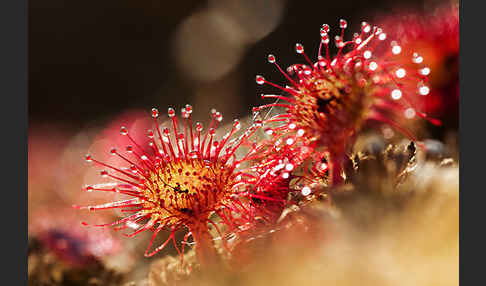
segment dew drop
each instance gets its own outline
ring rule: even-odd
[[[366,59],[370,59],[372,55],[371,51],[368,50],[363,53],[363,57]]]
[[[89,154],[88,153],[85,157],[85,160],[88,162],[92,162],[92,156]]]
[[[199,153],[196,151],[190,151],[192,152],[188,152],[190,153],[188,154],[190,158],[195,159],[197,158]]]
[[[241,124],[239,120],[237,119],[235,119],[233,123],[233,128],[234,126],[235,130],[240,130],[241,126]]]
[[[121,127],[120,132],[122,135],[127,135],[128,133],[128,131],[126,127]]]
[[[199,122],[197,122],[196,125],[196,131],[201,132],[203,129],[203,127],[201,123]]]
[[[392,53],[396,55],[400,54],[401,50],[402,50],[400,46],[398,45],[394,45],[392,48]]]
[[[130,153],[133,152],[133,147],[131,145],[127,145],[129,146],[126,146],[126,151]]]
[[[397,100],[398,100],[402,97],[402,93],[401,90],[397,89],[393,89],[395,90],[392,90],[391,95],[392,99]]]
[[[371,30],[371,26],[366,22],[362,22],[362,32],[367,33],[369,33]]]
[[[345,29],[347,26],[347,21],[343,19],[340,19],[339,23],[340,27],[340,28]]]
[[[330,26],[327,24],[323,24],[321,29],[322,29],[327,33],[329,33],[330,29]]]
[[[189,117],[189,113],[186,112],[185,108],[181,108],[181,114],[182,118],[187,118]]]
[[[344,44],[341,37],[339,36],[335,36],[335,43],[336,47],[340,48],[344,46]]]
[[[327,32],[322,28],[320,30],[320,36],[322,37],[327,36]]]
[[[173,118],[176,114],[174,109],[172,108],[168,108],[168,116],[171,118]]]
[[[321,38],[321,39],[324,44],[328,44],[329,42],[329,38],[328,34],[324,34],[326,35],[322,35]]]
[[[423,62],[423,57],[420,56],[416,53],[413,54],[413,59],[412,59],[414,63],[418,64]]]
[[[374,62],[370,62],[369,67],[370,70],[372,71],[376,70],[378,66],[376,62],[372,61]]]
[[[328,169],[328,165],[325,163],[318,163],[317,169],[321,172],[324,172]]]
[[[187,104],[186,103],[185,110],[186,112],[190,114],[193,112],[193,107],[191,105]]]
[[[297,53],[302,54],[304,52],[304,48],[302,44],[298,43],[296,43],[295,48]]]
[[[158,109],[154,108],[152,108],[152,116],[153,118],[157,118],[159,116],[159,112]]]
[[[256,83],[260,85],[264,84],[265,80],[263,76],[257,75],[256,78]]]
[[[303,187],[301,191],[302,195],[307,196],[311,193],[311,190],[308,186],[304,186],[306,187]]]
[[[420,70],[420,73],[425,76],[430,74],[430,68],[426,67],[424,67],[424,68]]]
[[[107,177],[108,176],[108,172],[106,170],[102,170],[100,173],[101,176],[103,177]]]
[[[276,59],[274,55],[270,54],[269,54],[267,58],[269,63],[275,63],[276,61]]]
[[[421,86],[419,89],[419,93],[422,95],[426,95],[428,94],[430,90],[428,86]]]
[[[395,74],[398,78],[402,78],[405,77],[406,73],[405,69],[401,68],[399,68],[395,73]]]
[[[110,152],[112,155],[116,155],[117,151],[116,148],[112,148],[110,151]]]
[[[412,108],[407,108],[404,112],[405,117],[409,119],[411,119],[415,117],[416,113],[414,109]]]
[[[221,113],[220,112],[216,112],[214,116],[217,121],[220,122],[222,121],[223,117]]]

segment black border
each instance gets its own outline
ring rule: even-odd
[[[459,236],[460,248],[459,263],[460,285],[484,285],[484,266],[483,257],[485,240],[483,214],[486,202],[485,195],[486,190],[484,181],[486,168],[485,164],[486,160],[485,153],[486,145],[483,139],[485,128],[485,122],[484,118],[486,103],[485,70],[486,68],[484,26],[485,28],[484,3],[480,1],[467,1],[467,9],[464,5],[464,1],[460,1],[460,60],[459,68],[460,98],[459,109],[460,119],[459,123],[460,169],[460,231]]]
[[[1,13],[0,18],[1,52],[0,65],[0,92],[2,101],[0,105],[2,109],[0,120],[2,169],[1,206],[2,256],[2,283],[10,285],[27,285],[27,155],[27,94],[28,90],[27,77],[28,79],[27,68],[28,17],[27,0],[17,0],[13,1],[2,1],[0,8]],[[12,279],[13,283],[5,282]]]

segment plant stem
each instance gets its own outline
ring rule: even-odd
[[[220,262],[220,258],[215,247],[213,243],[212,237],[206,224],[201,224],[191,230],[192,234],[196,247],[196,255],[200,265],[201,265],[201,269],[205,269],[210,268],[216,265]]]
[[[334,186],[340,185],[343,181],[342,172],[342,167],[344,160],[343,156],[341,155],[336,155],[336,153],[331,153],[331,185]]]

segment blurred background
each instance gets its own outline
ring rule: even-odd
[[[280,80],[280,74],[265,60],[269,53],[275,54],[282,65],[286,66],[301,60],[294,50],[296,41],[302,43],[310,55],[316,55],[319,41],[319,29],[324,22],[336,30],[340,18],[348,19],[347,37],[351,36],[360,26],[361,21],[370,21],[378,16],[407,10],[426,11],[445,1],[424,0],[306,1],[284,0],[218,0],[200,1],[128,0],[78,1],[54,0],[30,0],[29,21],[29,243],[40,242],[65,252],[69,248],[73,253],[65,261],[80,260],[82,264],[86,256],[113,258],[105,263],[120,271],[132,271],[136,260],[138,265],[151,262],[142,256],[147,236],[132,240],[117,234],[112,237],[110,230],[103,233],[112,240],[108,246],[80,249],[80,245],[90,245],[86,235],[62,227],[69,226],[78,227],[82,218],[70,218],[71,205],[106,201],[106,195],[91,194],[87,196],[81,190],[84,184],[99,181],[98,171],[87,167],[82,157],[88,152],[104,156],[113,145],[124,144],[117,134],[123,124],[132,130],[145,132],[150,109],[157,106],[163,113],[170,105],[177,110],[188,103],[194,106],[194,117],[206,123],[211,107],[221,111],[229,123],[234,118],[245,118],[251,114],[251,107],[262,104],[259,96],[266,88],[255,85],[255,74],[261,74]],[[65,220],[57,224],[51,222],[60,216]],[[35,269],[37,264],[29,260],[29,268]],[[114,218],[106,215],[103,222],[109,222]],[[116,277],[104,275],[111,281],[118,281]],[[90,215],[90,222],[101,218]],[[76,282],[78,273],[69,278]],[[131,278],[147,274],[142,271]],[[54,229],[60,233],[44,233]],[[119,252],[121,246],[127,251]],[[132,241],[142,242],[139,246]]]
[[[124,111],[139,108],[146,111],[156,105],[163,110],[168,106],[180,107],[187,103],[193,104],[198,114],[206,114],[212,106],[223,112],[227,117],[240,117],[249,114],[250,107],[259,103],[259,93],[253,79],[256,74],[276,74],[266,60],[267,53],[274,53],[282,64],[290,64],[300,59],[294,52],[294,44],[299,41],[310,51],[317,50],[319,27],[326,22],[336,29],[340,18],[347,19],[350,27],[347,31],[351,36],[363,20],[369,20],[379,14],[387,14],[405,7],[426,10],[441,1],[409,0],[392,1],[380,0],[357,1],[225,0],[200,1],[188,0],[182,1],[144,0],[138,1],[108,0],[100,1],[30,0],[29,23],[29,118],[31,127],[41,124],[63,124],[75,131],[92,124],[99,125]]]

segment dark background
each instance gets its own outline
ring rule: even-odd
[[[235,68],[228,74],[213,82],[200,82],[192,79],[179,69],[174,59],[171,41],[178,25],[192,14],[207,8],[206,1],[183,0],[179,1],[147,0],[91,0],[77,1],[55,0],[31,0],[29,10],[29,123],[30,127],[42,124],[64,124],[75,130],[83,127],[88,122],[102,122],[125,110],[133,108],[151,109],[155,104],[165,111],[163,104],[181,107],[187,103],[193,103],[194,91],[203,86],[218,86],[233,77],[239,79],[235,96],[241,99],[230,116],[244,116],[250,113],[251,107],[262,103],[258,96],[261,92],[254,82],[256,73],[277,77],[273,67],[266,62],[266,54],[275,53],[284,67],[300,60],[294,51],[294,44],[301,41],[313,56],[319,40],[319,27],[327,22],[335,32],[338,28],[338,19],[343,18],[348,20],[348,36],[358,29],[361,21],[370,21],[377,15],[390,12],[402,6],[424,9],[437,3],[431,1],[413,0],[387,1],[383,0],[363,1],[285,1],[282,16],[274,31],[256,42],[249,44]],[[217,99],[208,99],[218,104],[232,97]],[[249,1],[256,7],[263,5],[265,1]]]

